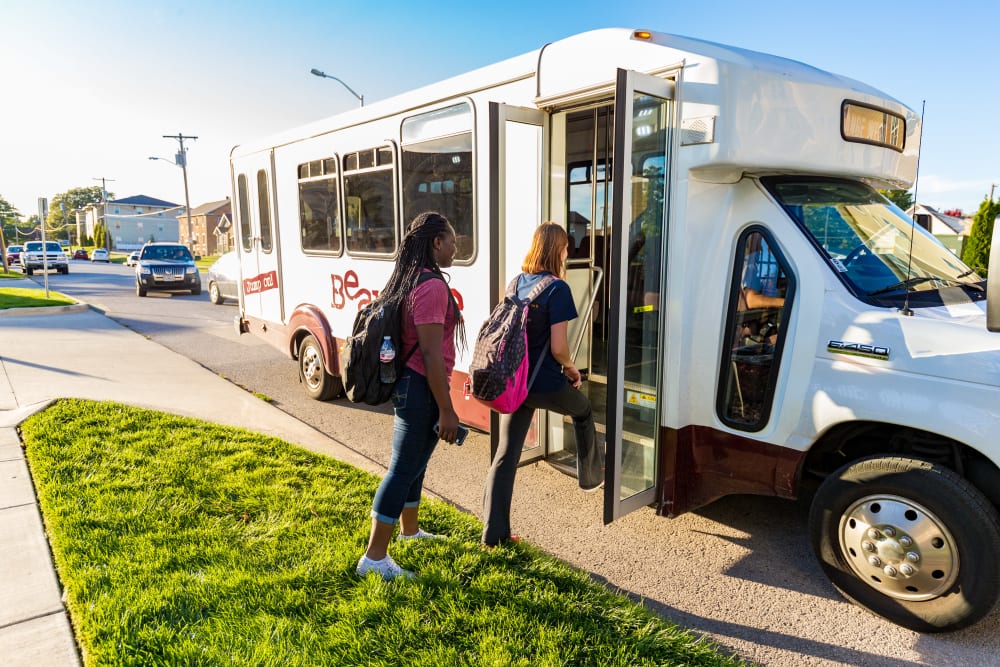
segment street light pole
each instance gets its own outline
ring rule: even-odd
[[[193,250],[194,246],[193,235],[193,228],[191,218],[191,212],[189,198],[188,181],[186,167],[186,150],[184,147],[184,139],[198,140],[197,136],[186,136],[179,132],[177,135],[163,135],[163,138],[170,138],[179,140],[180,149],[176,158],[176,164],[182,168],[185,194],[185,204],[187,223],[187,239],[189,248]]]
[[[311,74],[319,77],[332,79],[344,86],[353,96],[359,100],[361,108],[364,106],[364,97],[355,92],[354,90],[343,81],[335,76],[329,75],[322,71],[315,68],[311,69]]]

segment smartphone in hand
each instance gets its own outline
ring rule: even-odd
[[[469,433],[469,429],[459,424],[457,428],[457,433],[455,442],[453,444],[461,446]],[[435,434],[439,434],[439,424],[436,423],[434,426],[434,430]]]

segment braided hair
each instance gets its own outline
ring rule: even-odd
[[[434,240],[449,233],[454,233],[450,222],[438,212],[430,211],[417,215],[409,225],[403,238],[394,269],[378,298],[386,303],[402,305],[411,294],[422,271],[427,268],[441,277],[447,283],[448,279],[436,262],[434,255]],[[449,287],[449,297],[455,312],[455,328],[454,332],[456,347],[460,350],[466,350],[466,338],[464,320],[450,292]]]

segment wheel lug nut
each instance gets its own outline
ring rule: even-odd
[[[894,536],[896,531],[895,530],[892,526],[886,526],[882,531],[886,536],[890,537]]]
[[[870,528],[867,532],[868,537],[874,540],[878,540],[881,536],[878,530],[874,528]]]
[[[863,549],[869,552],[873,552],[876,550],[876,546],[872,542],[868,541],[864,541],[862,544]]]
[[[883,570],[888,577],[894,577],[898,574],[896,568],[888,564]]]
[[[904,548],[908,548],[913,545],[913,541],[910,537],[903,535],[905,536],[900,537],[899,540],[900,545]]]
[[[908,577],[913,575],[915,573],[915,569],[910,565],[905,563],[900,566],[900,571],[903,575]]]
[[[875,567],[880,567],[882,563],[881,559],[877,556],[873,555],[868,559],[870,564]]]
[[[913,563],[916,563],[920,561],[920,556],[918,553],[911,551],[912,552],[907,552],[906,557],[907,560]]]

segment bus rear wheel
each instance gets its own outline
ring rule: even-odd
[[[323,401],[331,399],[339,395],[342,391],[341,379],[326,372],[322,350],[316,338],[310,334],[303,339],[298,354],[300,380],[304,383],[306,392],[313,399]]]
[[[972,484],[944,466],[917,459],[898,457],[873,457],[850,463],[827,478],[817,491],[810,510],[809,531],[815,554],[834,585],[846,598],[899,625],[920,632],[953,631],[973,624],[991,611],[1000,593],[1000,518],[995,507]]]

